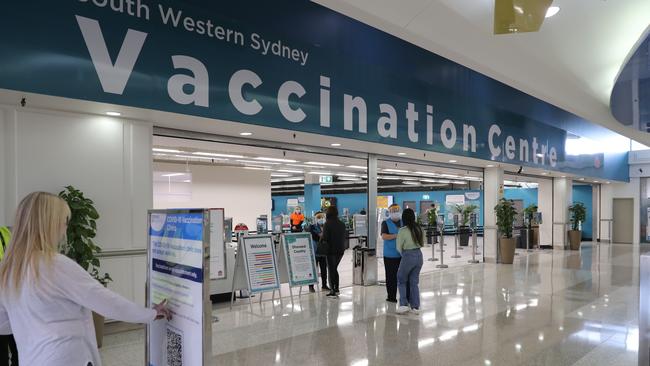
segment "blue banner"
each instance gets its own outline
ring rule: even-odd
[[[541,122],[534,117],[550,110],[555,119],[570,121],[576,117],[450,61],[309,1],[251,1],[225,2],[153,0],[110,1],[104,0],[68,0],[64,1],[13,1],[6,4],[0,17],[0,33],[7,35],[0,40],[0,88],[11,89],[171,112],[347,138],[555,170],[572,171],[565,163],[566,131]],[[596,173],[606,176],[605,166],[601,166]],[[518,113],[523,105],[528,106],[525,114]]]

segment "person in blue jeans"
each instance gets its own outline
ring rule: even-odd
[[[389,217],[381,223],[381,236],[383,240],[383,258],[386,278],[387,302],[397,303],[397,273],[401,259],[401,254],[396,250],[397,235],[399,230],[402,226],[402,215],[400,206],[396,204],[391,204],[388,209],[389,213]]]
[[[420,303],[419,278],[423,263],[423,256],[421,250],[424,244],[423,239],[424,235],[421,226],[417,223],[414,211],[408,208],[403,211],[402,218],[403,227],[399,231],[397,235],[397,249],[402,256],[397,275],[397,282],[400,296],[399,301],[398,314],[403,314],[409,311],[419,315]]]

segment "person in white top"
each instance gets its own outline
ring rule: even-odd
[[[65,236],[70,210],[66,202],[57,196],[42,192],[35,192],[23,199],[18,208],[14,228],[14,234],[4,259],[0,265],[0,334],[13,333],[16,338],[20,366],[101,366],[101,360],[97,347],[91,310],[112,319],[135,323],[148,323],[157,319],[172,318],[165,301],[150,310],[135,304],[105,288],[74,261],[57,253],[57,246]]]

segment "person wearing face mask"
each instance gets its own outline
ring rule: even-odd
[[[383,257],[386,277],[387,301],[393,303],[397,303],[397,274],[401,260],[401,256],[396,247],[396,240],[399,229],[403,226],[401,218],[402,215],[400,206],[397,204],[393,204],[388,207],[389,214],[389,218],[383,221],[381,227],[381,236],[384,242]]]
[[[302,226],[305,219],[304,214],[302,214],[301,206],[297,206],[294,211],[290,217],[291,223],[291,232],[302,232],[303,230]]]
[[[316,253],[316,248],[318,243],[322,237],[323,233],[323,227],[326,221],[324,212],[318,212],[315,216],[315,223],[309,226],[309,230],[312,237],[312,241],[314,249],[314,253]],[[316,263],[320,271],[322,283],[321,289],[324,291],[329,291],[330,289],[327,284],[328,275],[327,272],[327,263],[326,256],[316,254]],[[314,286],[310,284],[310,292],[315,292]]]

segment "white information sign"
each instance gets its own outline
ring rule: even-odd
[[[181,365],[188,366],[202,366],[206,360],[205,354],[207,350],[206,344],[210,344],[210,321],[206,319],[206,309],[207,287],[204,282],[204,274],[209,268],[209,264],[204,259],[204,253],[207,249],[209,231],[205,229],[208,224],[207,210],[170,210],[168,211],[152,211],[149,215],[149,252],[147,305],[151,306],[166,299],[174,318],[170,321],[157,321],[147,326],[147,355],[148,365],[153,366]]]
[[[283,250],[286,262],[290,286],[298,286],[311,285],[317,282],[317,275],[314,251],[311,241],[311,235],[308,233],[296,233],[292,234],[285,234],[282,236]]]
[[[226,252],[224,238],[224,209],[210,209],[210,279],[225,279],[227,276]]]
[[[280,288],[280,282],[277,267],[277,262],[272,237],[267,235],[259,236],[246,236],[242,238],[240,250],[244,257],[245,267],[250,291],[254,293],[276,290]]]
[[[455,195],[448,194],[445,198],[445,203],[447,207],[456,205],[457,204],[464,205],[465,203],[465,194]]]

